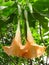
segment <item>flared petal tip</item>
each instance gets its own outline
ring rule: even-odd
[[[7,55],[10,55],[9,50],[10,47],[5,46],[2,47],[4,51]]]
[[[37,57],[43,56],[42,55],[45,53],[46,47],[44,46],[40,48],[39,49],[37,52]]]

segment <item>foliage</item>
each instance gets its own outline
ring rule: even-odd
[[[21,35],[22,39],[22,44],[24,44],[25,40],[26,32],[27,28],[26,30],[26,24],[25,19],[24,10],[27,10],[28,20],[31,31],[34,38],[37,44],[41,45],[45,45],[46,47],[46,51],[45,55],[40,58],[37,58],[32,60],[35,65],[42,64],[44,65],[48,63],[46,62],[48,61],[44,62],[43,57],[45,57],[45,56],[49,58],[49,0],[0,0],[0,65],[22,65],[23,62],[25,65],[29,65],[30,61],[30,60],[22,58],[14,57],[15,56],[10,57],[5,54],[2,48],[2,46],[6,45],[10,45],[14,36],[15,32],[17,28],[17,24],[19,19],[20,19]],[[19,7],[19,12],[18,9],[18,5]],[[42,57],[42,61],[41,59]]]

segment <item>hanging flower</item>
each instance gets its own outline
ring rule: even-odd
[[[18,26],[15,37],[12,42],[11,46],[3,46],[4,51],[9,55],[13,55],[19,57],[21,57],[19,56],[26,58],[30,58],[28,59],[39,57],[44,54],[45,50],[45,47],[43,46],[38,45],[35,43],[30,30],[29,27],[28,22],[27,25],[27,37],[26,44],[24,45],[22,45],[21,40],[20,29],[20,25],[18,21]]]

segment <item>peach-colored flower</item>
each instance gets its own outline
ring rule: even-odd
[[[22,45],[21,40],[20,29],[19,25],[20,26],[18,21],[18,26],[15,37],[12,42],[11,46],[3,46],[4,52],[8,54],[9,55],[13,55],[19,57],[30,58],[28,59],[39,57],[44,54],[45,51],[45,47],[43,46],[39,46],[41,45],[36,44],[32,36],[31,32],[28,25],[27,28],[27,37],[26,44],[24,45]]]

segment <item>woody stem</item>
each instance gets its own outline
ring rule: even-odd
[[[32,60],[30,58],[30,65],[32,65]]]

